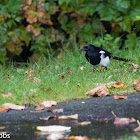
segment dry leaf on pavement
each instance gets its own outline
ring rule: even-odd
[[[133,85],[134,89],[138,91],[140,91],[140,80],[136,80]]]
[[[58,119],[78,119],[78,114],[73,114],[75,115],[68,115],[62,116],[58,116]]]
[[[66,119],[78,119],[78,114],[73,114],[75,115],[71,115],[57,116],[49,116],[45,118],[39,118],[42,120],[48,120],[53,119],[57,120]]]
[[[45,112],[47,110],[29,110],[30,113],[38,113]]]
[[[37,126],[37,130],[41,131],[50,132],[66,132],[64,131],[69,132],[71,131],[71,127],[64,126],[58,125],[51,125],[49,126]]]
[[[36,112],[37,111],[46,109],[45,108],[45,106],[41,104],[37,104],[35,107]]]
[[[83,126],[88,125],[92,123],[89,121],[82,121],[84,122],[80,122],[77,124]]]
[[[5,126],[0,126],[0,130],[2,130],[6,128]]]
[[[137,121],[133,118],[120,118],[115,115],[113,111],[112,112],[112,113],[115,117],[114,124],[117,125],[126,125],[130,123],[136,122]]]
[[[89,140],[87,136],[71,136],[67,139],[72,140]]]
[[[116,124],[123,125],[124,125],[135,122],[137,121],[133,118],[123,118],[115,117],[115,118],[114,124],[118,125]]]
[[[29,110],[29,112],[34,113],[39,113],[43,112],[47,111],[45,112],[58,113],[62,113],[63,111],[63,109],[52,109],[44,110],[44,106],[42,107],[38,108],[40,107],[36,108],[36,110]]]
[[[86,93],[87,97],[89,94],[90,96],[93,95],[103,96],[107,96],[109,93],[108,88],[107,90],[106,86],[98,86],[98,87],[87,92]]]
[[[66,135],[64,135],[60,132],[51,132],[53,133],[49,133],[49,135],[45,138],[48,140],[61,140],[68,139],[64,136]]]
[[[55,101],[44,101],[40,103],[42,104],[40,105],[44,105],[45,107],[49,107],[57,105],[57,102]]]
[[[108,118],[102,117],[97,117],[95,120],[99,122],[108,122]]]
[[[50,116],[46,117],[45,118],[43,117],[44,118],[40,117],[41,120],[48,120],[53,119],[57,120],[58,118],[58,116]]]
[[[6,107],[1,107],[0,110],[0,112],[8,112],[9,111],[9,107],[8,107],[4,106]]]
[[[48,109],[47,112],[56,113],[62,113],[63,111],[63,109],[61,108],[59,109]]]
[[[1,105],[3,106],[1,107],[9,107],[9,109],[16,110],[24,110],[25,108],[25,106],[16,105],[11,103],[6,103]]]
[[[127,99],[127,96],[118,95],[114,95],[114,99]]]

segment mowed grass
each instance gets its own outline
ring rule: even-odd
[[[86,97],[85,93],[101,84],[111,81],[123,81],[124,85],[122,88],[116,89],[109,89],[110,94],[128,94],[135,91],[133,88],[133,84],[136,79],[140,79],[140,69],[135,68],[127,62],[127,63],[115,60],[111,60],[111,62],[106,71],[100,71],[100,65],[93,73],[93,69],[91,65],[89,65],[85,58],[85,52],[79,52],[78,46],[75,46],[75,50],[73,51],[66,50],[61,52],[59,56],[50,60],[42,59],[37,63],[29,64],[28,63],[26,67],[23,63],[19,66],[14,65],[16,64],[2,65],[0,67],[0,93],[6,93],[10,92],[14,95],[11,97],[6,97],[0,94],[0,105],[8,102],[22,105],[25,104],[36,104],[42,101],[47,100],[54,100],[59,102],[69,100],[69,99],[80,98]],[[119,51],[114,54],[124,58],[132,59],[137,64],[140,56],[140,49],[136,48],[138,49],[125,51],[126,50]],[[25,72],[30,69],[36,70],[32,73],[30,77],[26,77]],[[35,77],[41,80],[41,81],[34,82],[33,80],[26,80]],[[84,66],[83,71],[79,68]]]

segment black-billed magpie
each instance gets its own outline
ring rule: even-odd
[[[88,44],[86,45],[82,48],[80,48],[81,51],[85,51],[86,52],[85,56],[89,63],[94,67],[98,65],[101,65],[101,67],[105,67],[106,71],[107,70],[107,66],[110,62],[110,58],[114,58],[113,59],[127,62],[131,60],[127,59],[126,59],[118,57],[112,56],[113,55],[109,52],[100,47],[95,47],[94,45]]]

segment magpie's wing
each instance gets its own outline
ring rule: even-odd
[[[99,53],[102,54],[104,54],[105,57],[109,56],[109,59],[111,57],[111,53],[107,51],[100,47],[99,49],[100,49]]]
[[[93,50],[90,50],[86,52],[85,56],[88,61],[91,65],[98,65],[100,62],[100,58],[101,60],[100,55],[99,51],[100,51],[98,47],[94,47]]]

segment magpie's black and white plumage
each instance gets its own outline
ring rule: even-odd
[[[105,67],[106,71],[107,70],[107,66],[110,62],[110,58],[112,58],[116,60],[124,61],[126,62],[131,60],[127,59],[126,59],[118,57],[112,56],[113,55],[109,52],[100,47],[96,47],[93,45],[90,44],[86,45],[82,48],[79,50],[84,51],[86,52],[85,56],[88,61],[93,67],[99,65],[101,65],[101,67]]]

